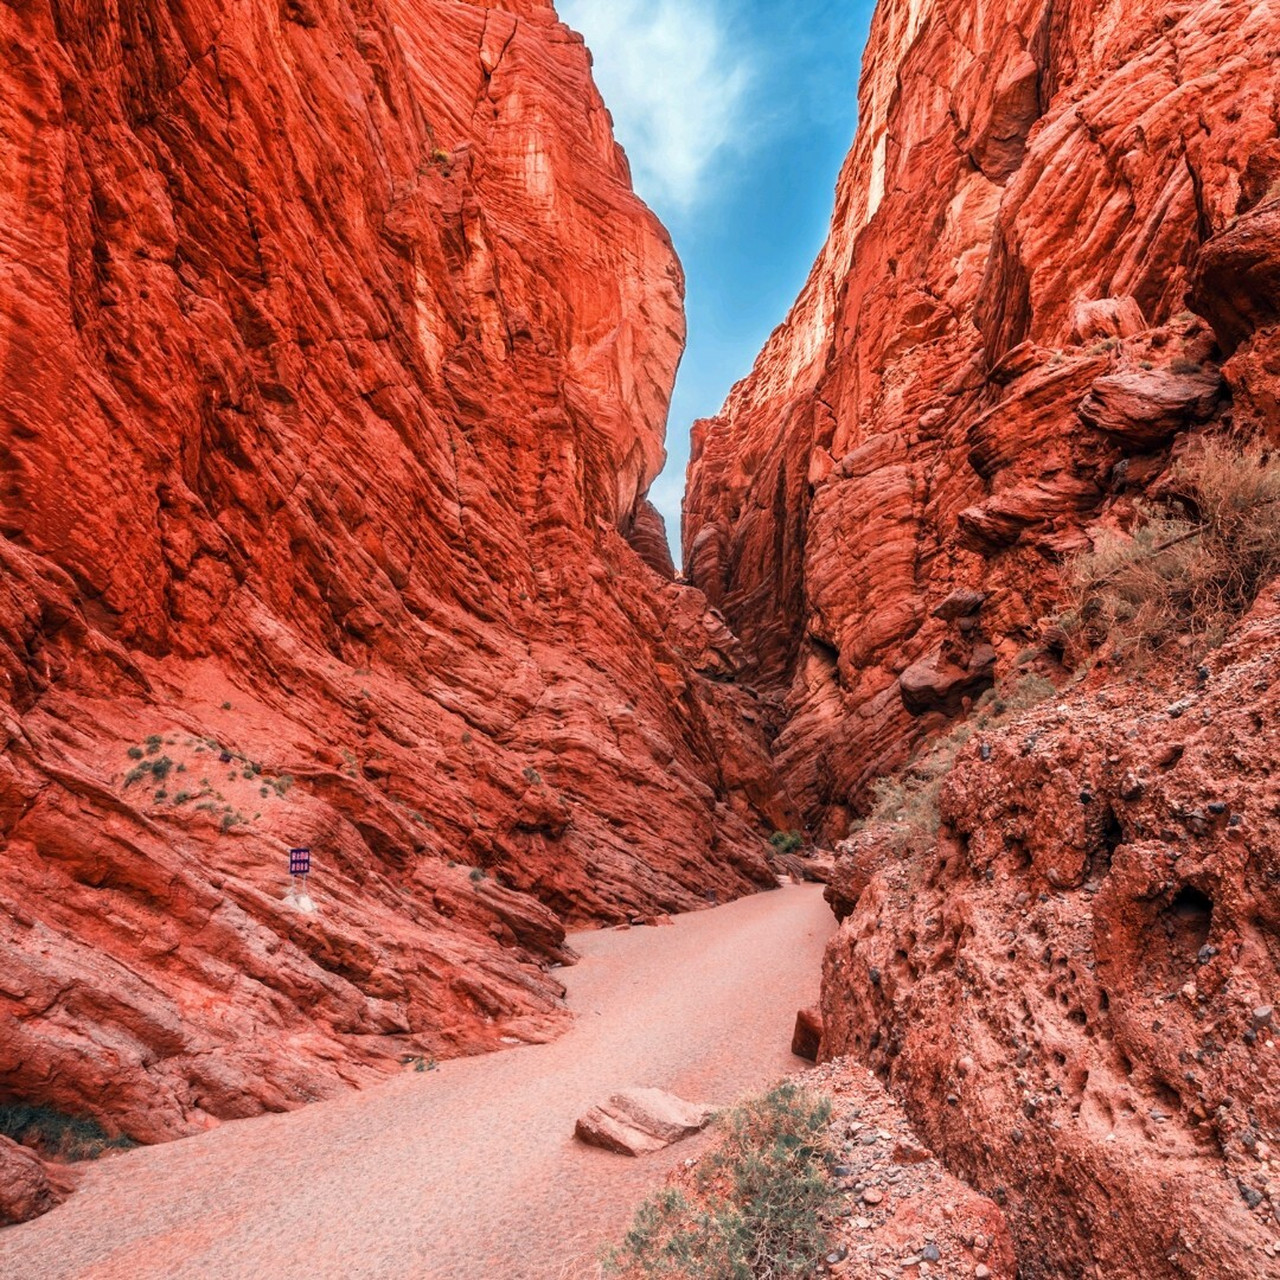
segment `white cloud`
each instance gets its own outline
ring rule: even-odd
[[[717,155],[740,138],[742,110],[750,73],[744,56],[731,48],[716,0],[558,0],[561,18],[583,34],[594,56],[596,80],[615,121],[615,132],[630,158],[636,190],[653,203],[689,211],[704,192],[706,176]]]

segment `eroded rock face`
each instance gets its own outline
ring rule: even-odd
[[[1181,9],[1130,0],[1093,0],[1068,6],[1041,0],[881,0],[874,18],[859,96],[860,131],[839,182],[831,235],[796,305],[718,417],[695,425],[684,531],[687,572],[738,633],[763,694],[785,695],[778,760],[814,826],[838,836],[865,805],[868,782],[903,762],[915,744],[964,710],[973,647],[988,643],[997,655],[996,675],[1041,634],[1056,601],[1058,566],[1100,522],[1123,525],[1186,431],[1231,423],[1275,431],[1280,223],[1277,82],[1280,5],[1214,0]],[[934,610],[957,587],[988,597],[971,628]]]
[[[915,1127],[955,1172],[1004,1205],[1017,1239],[1022,1276],[1194,1277],[1274,1274],[1271,1245],[1280,1233],[1280,1061],[1275,1034],[1280,865],[1273,772],[1280,707],[1280,597],[1273,587],[1229,645],[1195,669],[1118,684],[1097,673],[1087,685],[965,745],[942,793],[942,838],[898,855],[875,827],[845,843],[828,893],[846,918],[826,955],[823,992],[824,1053],[853,1055],[873,1067],[905,1105]]]
[[[553,966],[569,960],[563,924],[689,907],[772,884],[759,824],[795,825],[776,787],[754,701],[737,684],[736,642],[698,593],[665,580],[646,489],[661,465],[666,404],[683,339],[682,276],[666,235],[633,195],[580,39],[558,23],[549,0],[143,2],[122,8],[10,4],[0,15],[6,181],[0,185],[0,419],[3,465],[0,603],[0,1096],[37,1101],[147,1141],[323,1096],[395,1069],[402,1054],[457,1054],[550,1034],[564,1017]],[[287,849],[313,849],[308,905],[287,894]]]

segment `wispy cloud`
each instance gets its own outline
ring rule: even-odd
[[[616,134],[628,152],[637,191],[652,202],[686,212],[698,204],[714,161],[741,137],[743,113],[750,72],[745,54],[732,46],[718,0],[558,0],[561,18],[583,33],[594,56],[596,79],[615,120]]]

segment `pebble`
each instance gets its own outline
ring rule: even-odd
[[[880,1204],[884,1197],[883,1192],[876,1188],[872,1187],[867,1187],[862,1191],[861,1196],[862,1200],[867,1204],[873,1206]]]
[[[921,1257],[925,1260],[931,1262],[937,1262],[941,1260],[941,1254],[937,1245],[932,1242],[927,1242],[921,1251]]]
[[[873,1131],[868,1131],[860,1135],[860,1140],[863,1145],[870,1146],[877,1144],[879,1140],[879,1134]]]
[[[976,1280],[989,1280],[991,1273],[989,1268],[983,1264],[979,1264],[976,1268],[974,1274]]]

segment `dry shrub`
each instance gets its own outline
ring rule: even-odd
[[[740,1105],[716,1120],[722,1135],[719,1145],[701,1161],[690,1194],[669,1187],[640,1206],[622,1247],[609,1254],[606,1272],[633,1280],[660,1276],[690,1280],[793,1280],[812,1275],[827,1245],[823,1217],[838,1192],[829,1172],[836,1155],[827,1132],[833,1110],[829,1101],[789,1081]]]
[[[73,1161],[96,1159],[109,1149],[128,1149],[138,1145],[133,1140],[122,1136],[110,1137],[96,1120],[88,1117],[67,1115],[41,1105],[22,1103],[0,1104],[0,1134],[33,1148],[47,1157]]]
[[[1241,451],[1226,440],[1214,440],[1173,468],[1171,497],[1158,508],[1143,511],[1141,523],[1128,535],[1105,533],[1069,567],[1075,607],[1062,621],[1080,649],[1090,649],[1108,641],[1119,657],[1137,663],[1183,635],[1201,649],[1220,643],[1230,624],[1247,612],[1265,583],[1280,571],[1280,466],[1258,445]]]

